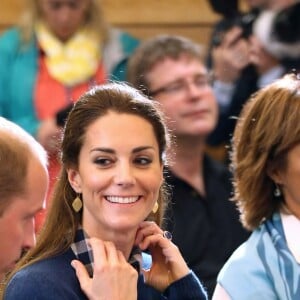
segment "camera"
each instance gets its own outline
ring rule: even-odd
[[[247,39],[252,33],[252,26],[258,14],[259,13],[255,10],[254,10],[246,14],[240,15],[239,15],[234,18],[228,19],[226,19],[226,22],[222,23],[222,28],[216,30],[213,36],[212,41],[212,46],[215,47],[219,46],[222,42],[225,33],[235,26],[242,28],[242,32],[239,38],[245,38]]]

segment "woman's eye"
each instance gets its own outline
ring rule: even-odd
[[[143,165],[143,166],[146,165],[150,164],[152,161],[151,159],[144,157],[138,157],[140,158],[136,158],[135,161],[136,164]]]
[[[111,164],[112,162],[110,159],[106,158],[97,158],[99,159],[95,159],[94,162],[96,164],[100,166],[107,166]]]

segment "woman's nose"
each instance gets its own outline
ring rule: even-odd
[[[116,170],[115,179],[115,183],[121,186],[127,186],[132,185],[136,182],[135,181],[134,171],[131,165],[127,163],[122,163],[124,164],[120,164]]]

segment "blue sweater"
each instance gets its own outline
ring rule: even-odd
[[[25,268],[14,275],[8,284],[4,296],[4,300],[33,300],[37,299],[41,300],[52,299],[67,299],[74,300],[87,298],[81,290],[74,270],[71,266],[71,261],[76,258],[72,250],[70,248],[68,251],[55,257],[43,260]],[[201,285],[193,272],[170,285],[164,293],[164,295],[144,283],[142,274],[139,276],[137,289],[138,291],[138,300],[161,300],[165,299],[176,300],[190,299],[197,300],[207,299]]]

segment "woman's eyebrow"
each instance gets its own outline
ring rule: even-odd
[[[111,154],[113,154],[117,152],[113,149],[105,147],[98,147],[91,149],[90,152],[103,152]],[[139,146],[141,147],[134,148],[132,152],[135,153],[145,150],[151,149],[155,149],[154,148],[153,146]]]
[[[154,147],[152,146],[140,146],[142,147],[138,147],[133,149],[133,153],[140,152],[141,151],[150,149],[154,149]]]
[[[115,153],[115,150],[111,149],[112,148],[101,147],[98,147],[91,149],[90,152],[103,152],[112,154]]]

